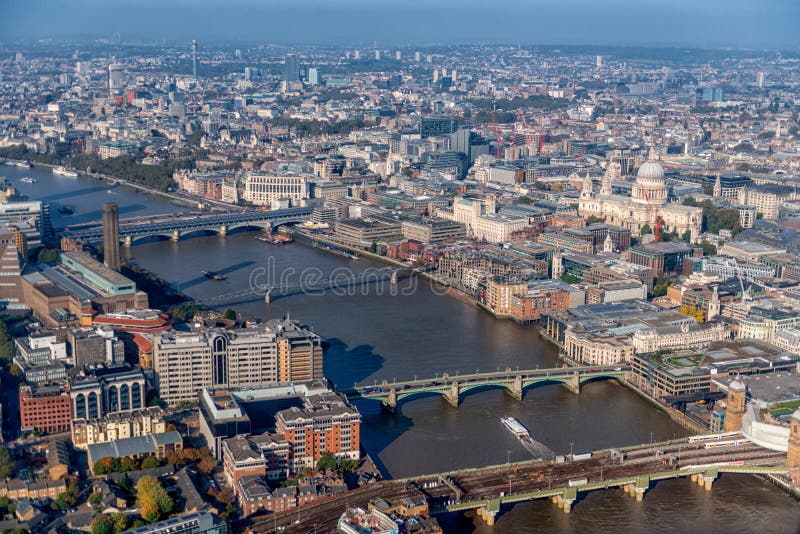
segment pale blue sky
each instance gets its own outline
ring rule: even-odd
[[[800,0],[392,0],[167,0],[0,0],[0,41],[23,36],[41,37],[106,36],[118,33],[124,38],[183,40],[194,37],[200,40],[241,39],[261,42],[358,44],[376,41],[383,44],[456,43],[496,42],[532,44],[654,45],[686,45],[708,47],[772,48],[793,49],[800,47]]]

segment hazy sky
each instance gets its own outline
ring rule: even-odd
[[[712,47],[769,48],[796,49],[800,46],[800,0],[390,0],[101,0],[0,0],[0,41],[26,36],[36,37],[111,36],[118,33],[125,39],[209,40],[230,39],[283,43],[334,43],[353,44],[377,42],[386,45],[483,42],[537,44],[658,45],[687,45]]]

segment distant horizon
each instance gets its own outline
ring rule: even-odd
[[[649,5],[647,1],[619,0],[561,0],[557,3],[534,0],[499,0],[490,6],[479,0],[407,0],[402,4],[387,0],[296,0],[292,2],[245,0],[216,1],[208,0],[120,0],[110,3],[99,0],[4,0],[0,6],[0,38],[4,43],[50,39],[54,41],[112,39],[150,44],[165,39],[174,44],[194,38],[205,42],[269,43],[290,46],[367,46],[377,40],[378,47],[400,47],[466,45],[639,47],[650,48],[688,48],[763,52],[770,51],[798,51],[800,39],[795,27],[800,18],[800,3],[792,0],[703,0],[674,0],[667,5]]]

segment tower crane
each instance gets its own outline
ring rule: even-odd
[[[497,137],[495,155],[496,159],[498,160],[500,159],[502,139],[502,135],[497,124],[494,110],[491,110],[491,116],[493,125],[493,129],[496,136]]]
[[[660,239],[660,230],[663,223],[662,218],[655,213],[655,208],[652,203],[649,197],[647,190],[643,188],[642,190],[651,212],[654,216],[654,242],[658,242]]]

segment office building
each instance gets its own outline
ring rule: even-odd
[[[458,118],[440,117],[423,117],[419,123],[419,131],[420,137],[424,139],[435,136],[443,136],[455,133],[458,128]]]
[[[42,244],[42,238],[47,238],[53,234],[50,218],[50,206],[39,201],[20,201],[18,202],[0,202],[0,227],[7,228],[14,226],[17,230],[11,233],[21,232],[25,237],[27,246],[32,247]]]
[[[72,421],[70,395],[65,383],[45,386],[27,385],[20,387],[19,394],[19,410],[21,431],[37,431],[43,434],[51,434],[68,432]]]
[[[116,364],[123,363],[125,354],[123,342],[115,334],[112,328],[86,328],[70,330],[67,335],[71,358],[75,367],[79,369],[91,363],[103,363]]]
[[[217,516],[206,511],[201,511],[181,516],[173,517],[169,519],[149,525],[125,531],[126,534],[228,534],[228,527],[226,522]]]
[[[290,83],[299,82],[301,81],[300,74],[300,65],[299,56],[292,54],[285,55],[283,81]]]
[[[156,373],[160,397],[170,405],[186,401],[191,402],[196,400],[198,392],[204,388],[221,387],[244,387],[279,382],[290,382],[322,378],[322,359],[323,351],[318,336],[297,322],[275,319],[257,327],[229,331],[217,328],[188,333],[166,333],[148,336],[152,344],[153,367]]]
[[[2,282],[0,282],[0,307],[10,310],[24,310],[29,308],[24,302],[21,281],[21,274],[20,255],[16,243],[18,239],[13,233],[0,232],[0,277],[2,277]]]
[[[119,233],[119,222],[118,205],[115,203],[105,203],[103,206],[103,244],[104,264],[111,269],[119,271],[120,266]]]
[[[124,87],[125,83],[124,66],[120,64],[110,64],[108,68],[108,84],[109,94],[112,95],[120,94]]]
[[[268,206],[274,201],[287,200],[293,205],[298,205],[301,201],[309,198],[309,185],[307,177],[294,174],[269,174],[253,172],[248,172],[242,180],[242,184],[244,188],[243,199],[248,202],[261,206]]]
[[[133,367],[127,364],[106,365],[100,364],[91,364],[70,378],[70,395],[73,406],[73,414],[75,419],[97,419],[107,414],[121,412],[129,412],[144,408],[146,403],[146,387],[144,374],[141,369]]]
[[[308,69],[308,81],[309,85],[314,86],[320,85],[323,83],[321,74],[318,68],[314,67]]]
[[[196,40],[192,40],[192,64],[193,78],[197,81],[197,49],[198,45]]]

